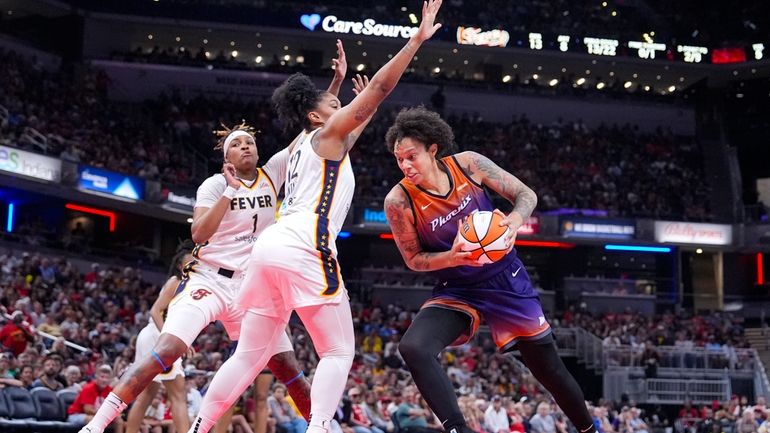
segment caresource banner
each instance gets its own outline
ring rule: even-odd
[[[386,24],[380,23],[370,18],[366,18],[361,21],[349,21],[341,19],[334,15],[329,15],[323,18],[318,14],[303,14],[300,18],[301,25],[313,32],[320,22],[321,28],[324,32],[335,33],[363,35],[396,38],[403,38],[408,39],[418,32],[418,27],[393,24]]]
[[[61,160],[5,146],[0,146],[0,170],[3,171],[21,175],[40,180],[52,182],[59,182],[61,179]]]
[[[78,185],[80,189],[100,192],[135,200],[142,200],[144,196],[145,185],[143,179],[89,166],[81,165],[78,170],[79,178]]]
[[[655,238],[657,242],[666,243],[675,243],[705,245],[728,245],[732,243],[732,227],[729,225],[665,221],[655,221]]]

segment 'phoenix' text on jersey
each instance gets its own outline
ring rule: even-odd
[[[454,216],[460,213],[470,203],[472,199],[470,195],[466,195],[462,200],[459,206],[455,209],[445,216],[441,216],[431,221],[431,230],[434,231],[439,227],[441,227],[451,220]]]

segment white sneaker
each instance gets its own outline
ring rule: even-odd
[[[331,424],[331,420],[326,420],[328,421],[323,421],[321,425],[308,425],[308,429],[307,427],[306,433],[329,433],[332,431]]]
[[[103,430],[100,430],[93,426],[87,425],[80,429],[78,433],[103,433]]]

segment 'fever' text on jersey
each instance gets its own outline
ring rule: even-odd
[[[250,209],[271,207],[273,206],[272,199],[271,195],[261,195],[263,196],[249,197],[236,197],[231,200],[230,210],[243,210]]]

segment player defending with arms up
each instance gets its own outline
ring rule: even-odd
[[[443,424],[447,432],[457,433],[472,432],[466,425],[450,380],[438,361],[438,355],[446,346],[462,344],[472,338],[482,317],[490,327],[494,339],[501,352],[519,349],[526,365],[551,394],[580,432],[585,433],[594,430],[592,420],[585,407],[583,393],[557,354],[549,326],[544,316],[538,294],[513,247],[516,232],[536,206],[537,198],[534,192],[517,178],[475,151],[452,154],[454,137],[452,130],[437,114],[421,107],[401,111],[386,135],[386,144],[395,157],[405,178],[389,192],[383,205],[397,245],[408,267],[416,271],[429,272],[439,280],[431,298],[425,303],[400,342],[399,349],[421,393]],[[510,249],[506,256],[496,262],[482,266],[460,247],[458,229],[464,218],[476,211],[497,211],[483,188],[492,189],[513,204],[513,211],[499,223],[510,228],[505,242]]]
[[[299,74],[290,77],[274,92],[273,99],[280,118],[291,131],[291,125],[302,125],[307,133],[292,150],[286,180],[286,195],[278,222],[263,233],[255,244],[239,301],[246,308],[240,341],[235,353],[218,371],[205,397],[199,417],[194,422],[189,433],[207,433],[215,421],[234,400],[238,398],[266,362],[292,311],[296,311],[308,331],[320,359],[312,384],[310,433],[327,433],[345,386],[354,355],[354,333],[350,307],[336,258],[336,239],[351,204],[355,182],[348,152],[377,108],[393,89],[422,43],[430,38],[441,25],[433,24],[442,0],[432,0],[423,4],[421,25],[403,49],[379,70],[348,106],[342,108],[338,98],[317,89],[309,79]]]
[[[185,277],[178,292],[169,303],[168,315],[156,344],[143,359],[137,360],[106,399],[91,422],[81,429],[81,433],[100,433],[159,374],[169,369],[186,352],[200,332],[212,322],[219,320],[224,326],[231,340],[238,340],[243,311],[233,302],[242,284],[244,272],[252,246],[261,232],[275,222],[277,190],[285,176],[289,153],[287,148],[277,153],[262,168],[257,168],[258,154],[252,129],[242,123],[231,130],[216,131],[220,139],[216,149],[222,149],[224,157],[223,172],[209,178],[199,187],[193,216],[192,237],[197,244],[192,254],[195,259],[185,266]],[[279,335],[269,367],[280,381],[287,382],[299,377],[303,380],[294,380],[289,388],[293,397],[306,416],[309,415],[309,387],[294,356],[291,341],[284,331]]]

